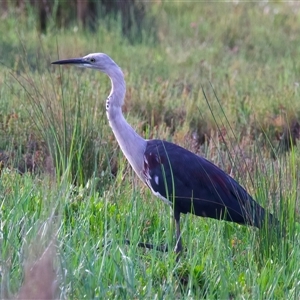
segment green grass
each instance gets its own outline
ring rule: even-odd
[[[64,299],[238,299],[298,299],[300,277],[299,222],[299,148],[296,144],[286,153],[278,152],[279,136],[300,117],[299,82],[300,21],[298,4],[265,4],[191,3],[160,3],[149,6],[149,12],[156,18],[157,38],[143,34],[143,42],[131,43],[120,35],[120,24],[111,21],[110,28],[101,20],[96,34],[78,28],[58,29],[53,26],[46,35],[39,36],[35,30],[35,18],[31,15],[26,17],[13,12],[0,22],[0,45],[2,67],[0,71],[0,149],[8,158],[0,166],[0,277],[1,297],[16,294],[23,282],[25,264],[36,260],[52,240],[55,245],[54,265],[59,287],[58,297]],[[127,85],[124,114],[137,131],[147,138],[160,138],[173,141],[209,159],[236,178],[260,203],[278,216],[286,231],[285,237],[275,239],[270,232],[188,215],[182,217],[182,234],[186,251],[178,263],[174,254],[136,248],[137,242],[167,243],[171,250],[174,246],[173,225],[169,209],[140,183],[120,151],[106,120],[105,100],[110,88],[110,81],[102,74],[88,70],[52,67],[50,63],[58,58],[74,57],[100,51],[108,54],[124,69]],[[20,175],[16,169],[32,167],[33,172]],[[124,245],[123,239],[131,239],[132,245]]]

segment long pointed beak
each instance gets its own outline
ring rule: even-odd
[[[61,60],[55,61],[50,64],[58,64],[62,65],[66,64],[81,65],[85,65],[90,64],[87,61],[82,58],[70,58],[72,59]]]

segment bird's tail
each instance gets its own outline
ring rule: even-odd
[[[267,231],[265,232],[273,233],[277,233],[278,235],[282,235],[282,227],[280,222],[273,214],[266,212],[266,210],[257,204],[257,207],[256,207],[252,225],[260,229],[264,229]]]

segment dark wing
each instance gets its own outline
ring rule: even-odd
[[[222,219],[242,224],[249,224],[260,228],[265,216],[265,210],[257,203],[253,199],[235,180],[215,165],[203,158],[177,145],[165,141],[157,140],[149,140],[146,149],[144,156],[144,172],[147,183],[154,193],[166,199],[172,203],[175,211],[183,213],[191,213],[200,216],[218,219]]]

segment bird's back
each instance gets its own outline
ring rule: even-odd
[[[170,201],[176,211],[183,213],[192,213],[199,216],[225,220],[242,224],[249,224],[260,228],[265,218],[265,210],[231,177],[219,168],[207,160],[175,144],[159,140],[148,140],[146,149],[144,169],[148,176],[148,184],[153,191]],[[273,218],[269,214],[267,218]]]

